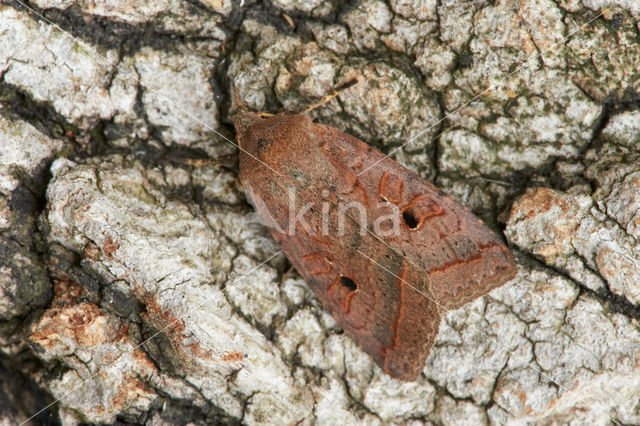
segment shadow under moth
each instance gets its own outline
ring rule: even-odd
[[[509,249],[481,220],[436,187],[364,142],[332,127],[315,123],[304,114],[278,114],[266,118],[258,113],[241,110],[233,118],[241,151],[239,157],[240,179],[278,244],[327,310],[344,330],[389,376],[408,381],[417,379],[423,368],[438,331],[441,315],[449,310],[458,308],[512,279],[517,269]],[[343,215],[326,215],[325,207],[334,211],[342,206]],[[291,232],[291,227],[302,215],[305,220]]]

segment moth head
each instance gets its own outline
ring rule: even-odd
[[[249,127],[260,122],[263,118],[260,113],[253,112],[246,110],[241,109],[233,115],[232,120],[239,140],[241,140],[243,136]]]

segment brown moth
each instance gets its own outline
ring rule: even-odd
[[[496,235],[464,207],[416,174],[358,139],[331,127],[314,123],[304,114],[280,114],[266,118],[256,113],[241,111],[233,117],[241,150],[239,158],[240,178],[260,215],[264,217],[274,238],[336,322],[392,377],[404,380],[415,380],[422,370],[438,331],[441,313],[458,308],[512,279],[516,273],[516,266],[509,250]],[[337,211],[343,215],[326,215],[328,210]]]

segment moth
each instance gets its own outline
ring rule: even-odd
[[[240,149],[239,160],[240,180],[269,228],[273,237],[323,305],[349,336],[391,377],[408,381],[415,380],[421,372],[436,336],[442,314],[449,310],[458,308],[512,279],[517,269],[510,251],[496,234],[466,208],[436,187],[366,143],[337,129],[313,122],[307,115],[283,113],[268,117],[241,109],[233,118]]]

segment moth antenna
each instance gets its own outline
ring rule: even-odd
[[[343,91],[361,82],[356,78],[351,80],[335,89],[329,94],[324,96],[320,101],[310,106],[299,112],[300,113],[305,113],[309,112],[318,107],[328,102],[339,95]]]

